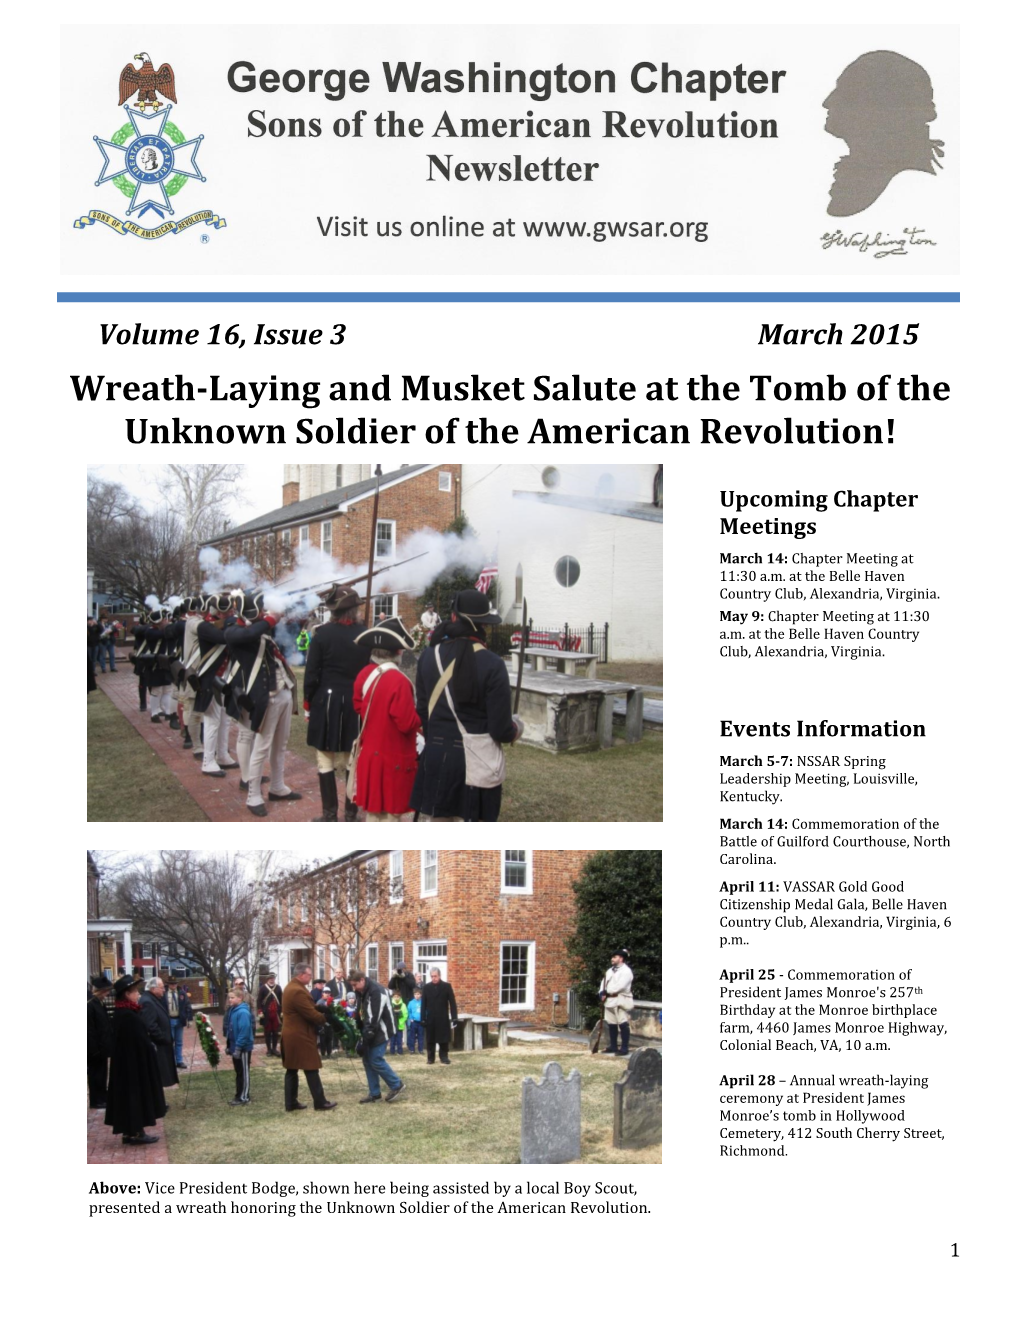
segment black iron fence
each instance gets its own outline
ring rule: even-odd
[[[574,626],[566,623],[548,627],[537,624],[532,621],[529,625],[530,631],[529,645],[546,647],[568,651],[594,653],[598,663],[608,663],[609,647],[609,622],[599,626],[593,624]],[[489,649],[504,657],[519,646],[521,624],[503,624],[490,627],[487,633]]]

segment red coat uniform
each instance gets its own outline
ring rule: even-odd
[[[365,684],[378,667],[372,663],[358,674],[354,687],[354,708],[364,721],[357,767],[356,804],[370,813],[399,815],[407,811],[417,768],[416,736],[420,728],[420,721],[415,708],[415,692],[410,680],[397,668],[384,670],[364,695]]]

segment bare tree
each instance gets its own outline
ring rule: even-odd
[[[148,515],[122,486],[89,476],[87,492],[87,549],[89,565],[113,594],[122,595],[140,605],[150,593],[165,601],[168,596],[188,591],[193,584],[192,561],[181,520],[166,506]]]
[[[227,510],[237,502],[244,477],[244,467],[240,464],[165,464],[160,467],[156,475],[157,486],[169,506],[181,520],[186,544],[195,551],[203,541],[223,530]]]
[[[117,912],[130,917],[135,928],[156,940],[179,943],[219,990],[221,1004],[225,1005],[229,980],[238,973],[251,979],[253,966],[257,971],[259,950],[253,948],[259,926],[257,891],[242,860],[236,854],[216,854],[177,850],[146,854],[136,859],[118,876],[115,889]]]

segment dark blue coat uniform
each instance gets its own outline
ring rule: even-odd
[[[358,734],[359,720],[353,705],[354,682],[361,670],[371,663],[371,648],[354,642],[361,630],[361,625],[330,622],[319,627],[313,635],[308,651],[303,695],[309,704],[308,745],[327,752],[348,752]]]
[[[410,805],[415,810],[430,816],[455,817],[476,821],[495,821],[499,814],[503,786],[483,790],[465,785],[465,762],[462,737],[444,693],[429,717],[429,700],[441,674],[434,645],[429,647],[420,656],[416,678],[416,706],[426,741],[420,759]],[[477,696],[473,704],[453,700],[458,718],[468,733],[488,733],[498,744],[513,742],[512,699],[507,664],[482,646],[474,655],[477,679]],[[453,657],[452,644],[442,643],[442,658],[447,665]]]

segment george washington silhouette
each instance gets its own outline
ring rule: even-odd
[[[930,138],[928,126],[936,117],[932,85],[923,67],[892,51],[873,51],[858,58],[844,70],[823,106],[828,112],[824,130],[846,142],[850,152],[836,163],[827,214],[846,217],[867,209],[883,192],[893,177],[902,171],[914,170],[935,174],[944,143]]]

